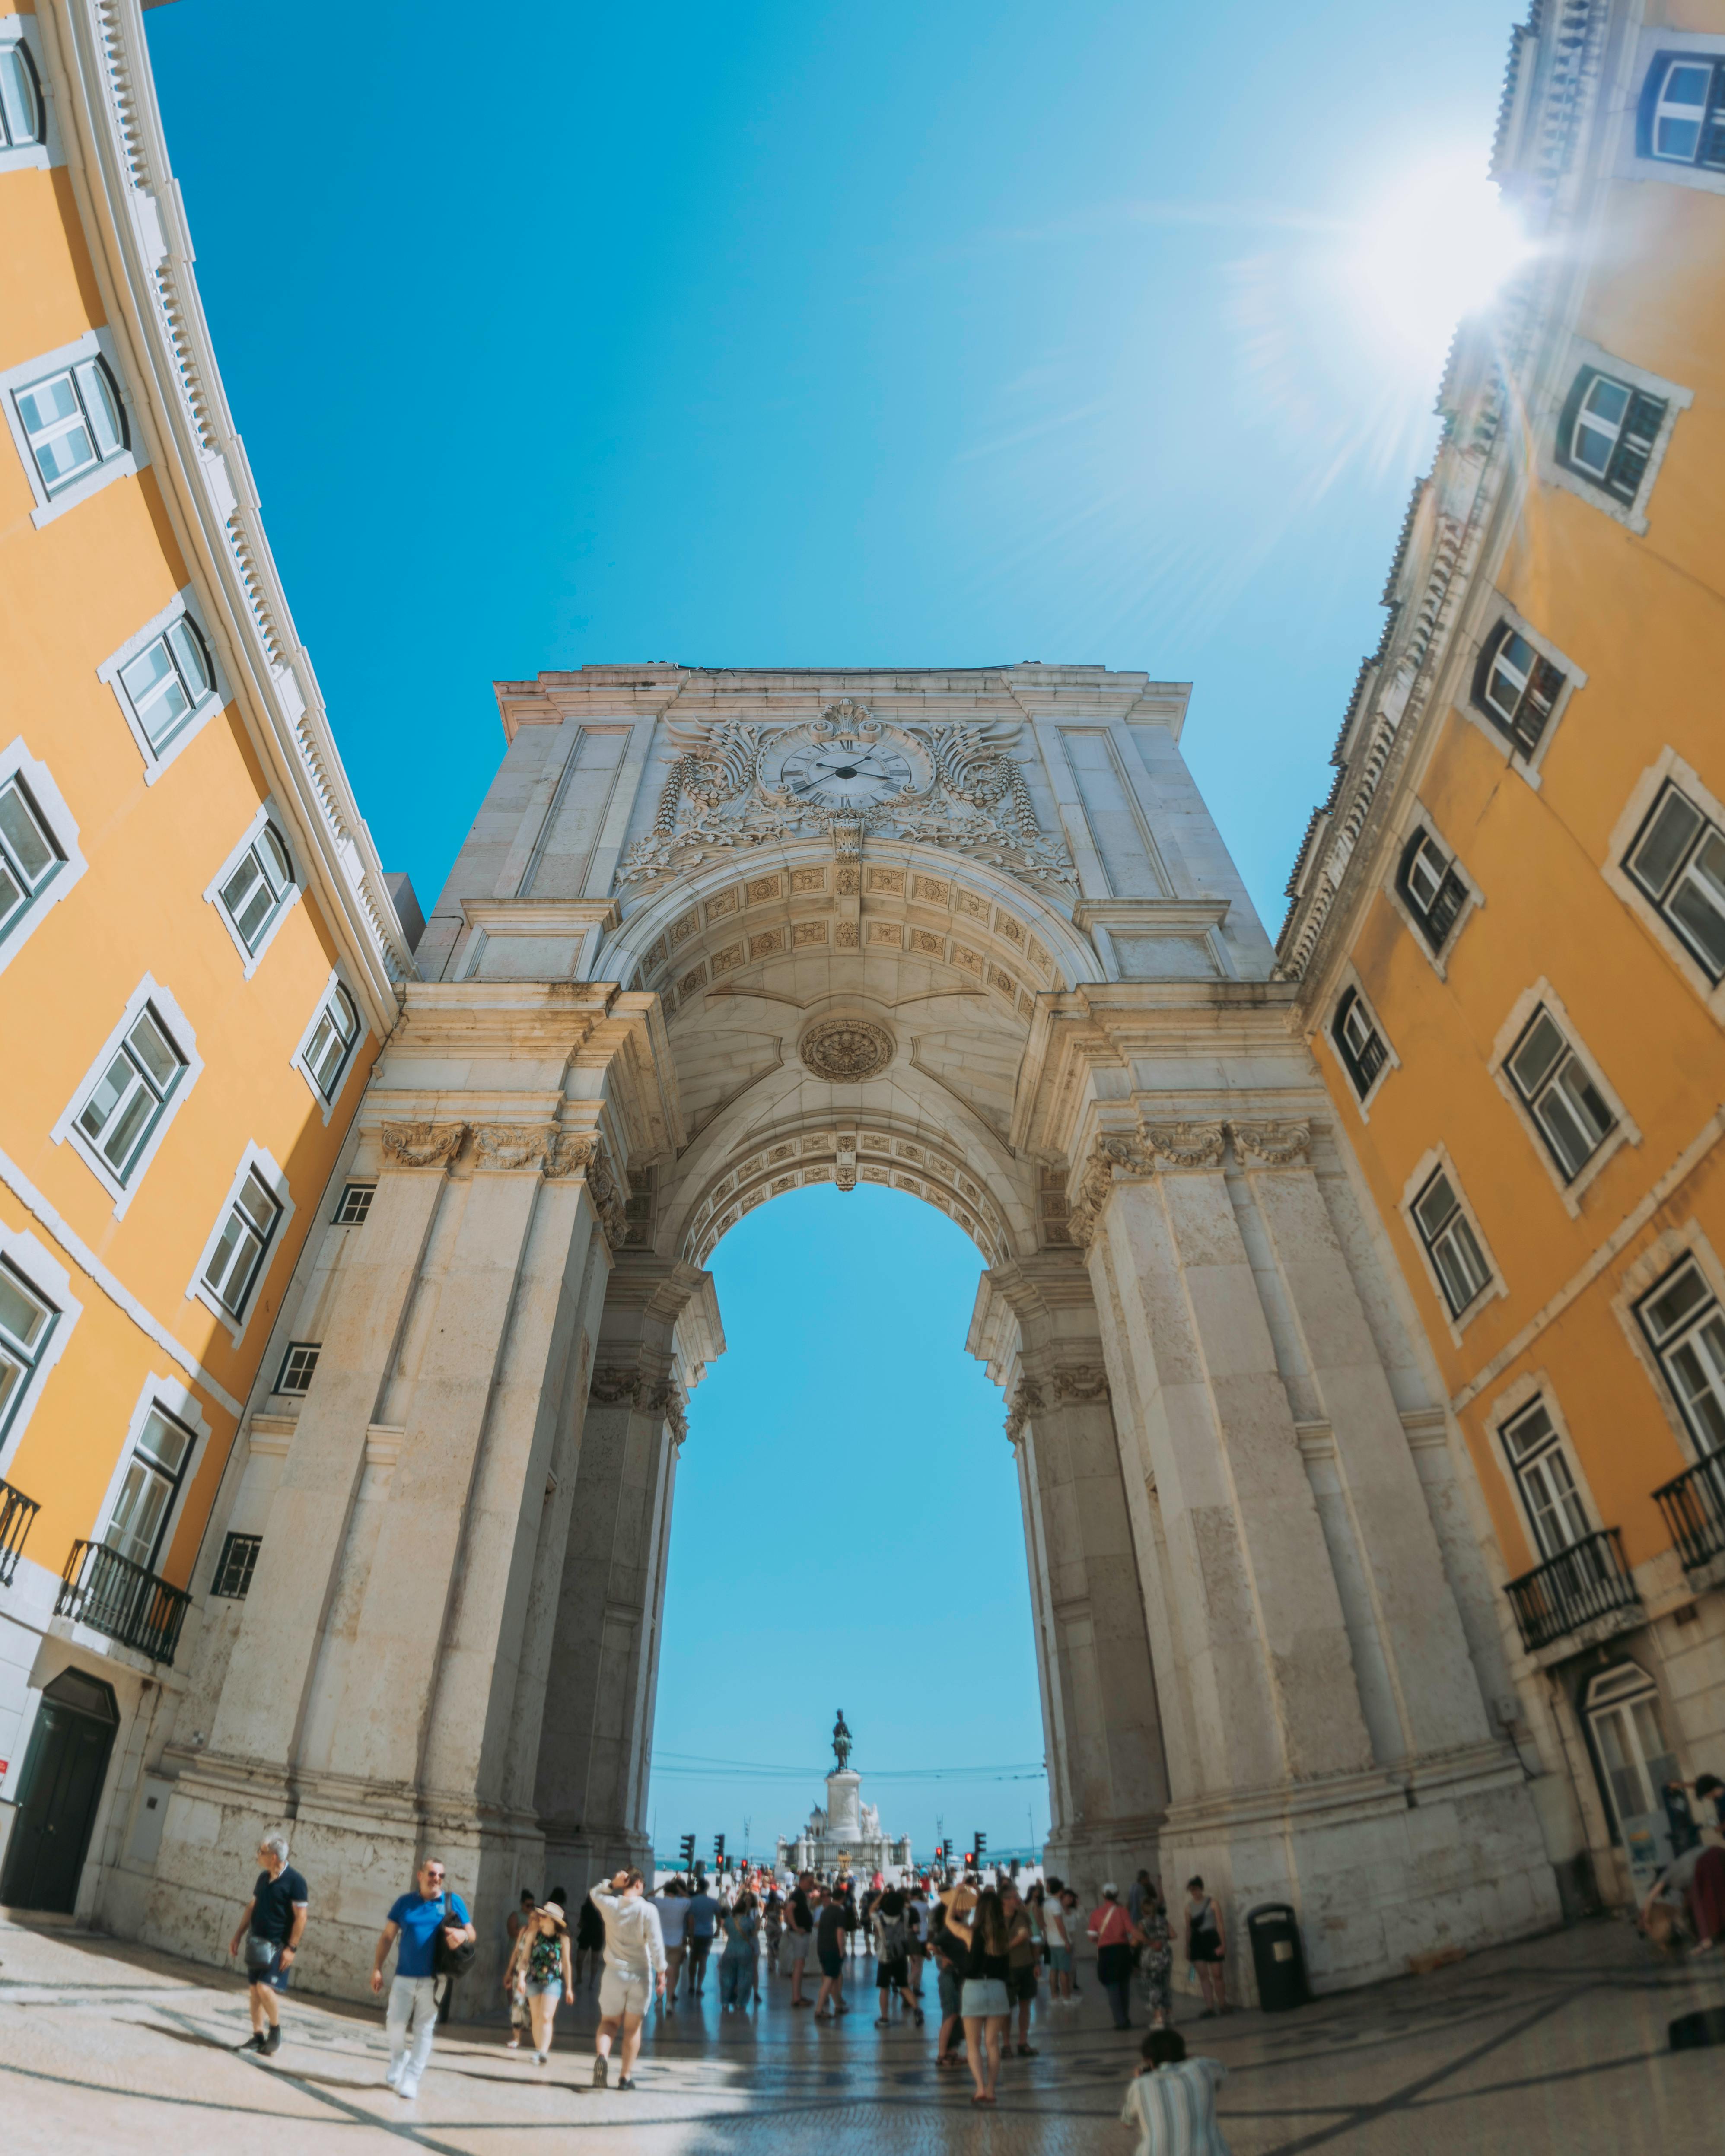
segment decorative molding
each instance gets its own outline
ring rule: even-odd
[[[1016,1388],[1004,1424],[1005,1433],[1009,1442],[1015,1446],[1020,1442],[1027,1422],[1037,1414],[1045,1410],[1046,1402],[1040,1387],[1029,1379],[1021,1379]]]
[[[632,1408],[639,1405],[649,1381],[644,1373],[635,1364],[595,1364],[589,1381],[588,1399],[592,1405],[603,1407],[627,1405]]]
[[[1260,1123],[1230,1123],[1228,1127],[1238,1158],[1264,1166],[1285,1168],[1304,1161],[1309,1157],[1312,1133],[1309,1122],[1269,1122]]]
[[[628,1228],[625,1195],[609,1169],[599,1137],[595,1133],[563,1133],[553,1136],[543,1172],[552,1179],[580,1174],[585,1181],[602,1229],[613,1249],[623,1247]]]
[[[875,1076],[886,1069],[896,1054],[896,1042],[886,1028],[862,1019],[844,1016],[824,1019],[809,1029],[798,1043],[798,1055],[806,1068],[815,1076],[839,1084],[855,1084]]]
[[[552,1126],[525,1127],[502,1123],[483,1123],[472,1126],[475,1147],[475,1168],[500,1171],[539,1170],[543,1168],[555,1134]]]
[[[1142,1137],[1156,1157],[1158,1165],[1187,1169],[1220,1166],[1224,1155],[1224,1126],[1220,1121],[1180,1122],[1170,1125],[1141,1125]]]
[[[382,1124],[379,1135],[385,1158],[393,1166],[403,1168],[448,1168],[459,1154],[470,1127],[465,1122],[443,1124],[429,1122]]]
[[[1056,1368],[1052,1379],[1055,1401],[1088,1404],[1106,1403],[1111,1395],[1106,1369],[1096,1364]]]
[[[1132,1138],[1112,1135],[1099,1138],[1092,1147],[1067,1224],[1072,1242],[1081,1249],[1089,1246],[1118,1172],[1124,1179],[1142,1178],[1155,1173],[1154,1154]]]

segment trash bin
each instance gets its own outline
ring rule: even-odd
[[[1271,1903],[1257,1906],[1248,1913],[1246,1922],[1250,1940],[1260,2005],[1266,2012],[1289,2010],[1309,2002],[1311,1997],[1296,1912],[1290,1904]]]

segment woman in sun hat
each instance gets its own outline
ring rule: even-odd
[[[560,1991],[563,1999],[572,2003],[575,1990],[565,1909],[553,1901],[536,1908],[519,1933],[510,1967],[510,1980],[521,1983],[525,1991],[537,2064],[546,2064],[552,2046],[554,2020]]]

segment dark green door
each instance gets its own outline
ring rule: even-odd
[[[0,1896],[0,1904],[25,1910],[73,1912],[109,1762],[117,1719],[114,1695],[105,1684],[68,1670],[45,1688],[27,1750]]]

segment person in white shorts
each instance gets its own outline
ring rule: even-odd
[[[598,2030],[593,2082],[595,2087],[606,2087],[612,2043],[620,2030],[622,2037],[619,2089],[634,2089],[633,2070],[640,2046],[642,2023],[655,1991],[664,1996],[666,1959],[659,1912],[644,1894],[644,1881],[639,1870],[617,1871],[607,1887],[593,1887],[590,1896],[604,1921],[606,1940],[599,1994],[601,2019]]]

